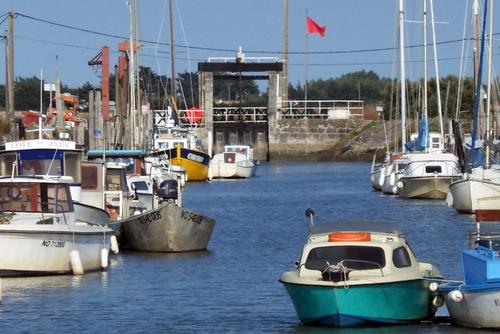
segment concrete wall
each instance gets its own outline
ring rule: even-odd
[[[366,121],[360,120],[340,120],[318,119],[299,118],[297,119],[280,119],[276,120],[276,127],[270,131],[274,134],[270,137],[270,160],[291,159],[321,160],[328,159],[332,152],[334,145],[342,138],[351,133],[355,130],[361,128]]]

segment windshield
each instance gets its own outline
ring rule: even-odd
[[[3,212],[43,212],[47,213],[70,212],[73,210],[69,189],[66,184],[57,184],[37,183],[6,183],[0,185],[0,207]]]
[[[344,266],[353,269],[362,270],[383,268],[385,265],[385,260],[384,251],[382,248],[370,246],[331,246],[327,247],[320,247],[312,249],[309,253],[305,265],[306,269],[319,270],[323,270],[329,265],[337,265],[339,262],[344,261]]]

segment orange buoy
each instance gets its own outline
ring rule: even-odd
[[[333,232],[328,234],[328,241],[331,242],[339,242],[356,241],[354,242],[370,241],[371,239],[371,234],[366,232]]]

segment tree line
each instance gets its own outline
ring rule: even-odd
[[[362,70],[346,74],[337,78],[309,80],[307,87],[307,96],[309,100],[362,100],[369,105],[383,106],[385,119],[396,118],[397,114],[399,97],[399,84],[394,79],[381,77],[374,72]],[[262,92],[255,81],[240,80],[236,78],[229,80],[214,80],[214,106],[267,106],[267,92]],[[157,74],[151,69],[147,67],[140,67],[140,82],[141,94],[151,105],[155,109],[165,109],[171,96],[170,87],[170,78]],[[16,77],[15,82],[15,109],[20,111],[27,110],[40,110],[40,78],[34,77]],[[176,98],[179,108],[183,109],[199,105],[198,92],[198,77],[196,73],[184,72],[178,74]],[[440,84],[443,112],[449,117],[453,117],[457,108],[457,94],[459,78],[453,74],[440,79]],[[420,113],[422,102],[423,80],[407,82],[407,109],[416,116]],[[473,80],[467,77],[462,80],[462,97],[458,110],[468,113],[472,110],[473,96]],[[62,83],[61,92],[67,92],[79,96],[84,106],[90,90],[99,89],[88,82],[84,82],[80,87],[70,87]],[[437,97],[435,80],[431,79],[428,83],[428,103],[429,117],[437,116]],[[305,96],[305,88],[303,83],[291,84],[288,85],[289,100],[303,100]],[[115,100],[114,74],[110,74],[110,99]],[[0,109],[5,105],[5,86],[0,84]],[[50,98],[48,93],[43,93],[43,105],[48,107]]]

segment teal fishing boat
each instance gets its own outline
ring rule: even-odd
[[[416,322],[433,317],[438,307],[443,305],[443,299],[437,292],[438,284],[432,281],[443,278],[437,268],[430,264],[418,262],[408,243],[398,231],[394,224],[377,222],[345,222],[312,224],[312,210],[305,211],[311,218],[311,231],[295,270],[284,273],[280,280],[291,298],[298,316],[303,324],[326,326],[346,327],[375,324],[398,324]]]

